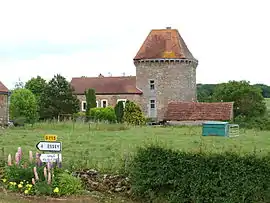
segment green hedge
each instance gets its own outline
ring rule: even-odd
[[[107,121],[111,123],[115,123],[116,121],[116,117],[115,112],[113,107],[108,107],[104,108],[91,108],[90,111],[90,118],[95,121]]]
[[[240,156],[232,153],[218,154],[198,154],[174,151],[156,146],[151,146],[147,148],[140,148],[138,152],[133,158],[129,169],[133,192],[136,196],[149,201],[158,200],[162,202],[180,203],[185,203],[194,202],[198,203],[202,202],[229,203],[252,202],[270,202],[270,157],[257,157],[253,155]]]

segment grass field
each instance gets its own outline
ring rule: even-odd
[[[191,151],[195,151],[202,150],[210,152],[235,151],[241,153],[252,153],[255,149],[259,155],[270,153],[270,139],[269,132],[263,131],[245,130],[240,130],[240,136],[235,138],[213,137],[201,137],[201,127],[127,127],[123,125],[117,125],[95,124],[89,127],[87,124],[78,123],[74,125],[71,123],[55,123],[51,124],[45,123],[37,124],[33,127],[17,128],[4,130],[0,130],[0,156],[6,159],[10,152],[13,158],[18,146],[22,147],[24,153],[28,154],[28,150],[37,151],[35,147],[38,142],[44,139],[44,134],[56,134],[58,137],[58,141],[62,141],[63,145],[63,165],[67,167],[80,167],[95,168],[99,170],[106,171],[117,172],[123,165],[125,159],[129,158],[129,155],[135,152],[137,147],[153,143],[158,143],[167,147],[180,150]]]

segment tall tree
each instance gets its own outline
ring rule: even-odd
[[[262,94],[264,98],[270,98],[270,86],[268,86],[264,84],[256,84],[253,86],[260,88],[262,90]]]
[[[30,90],[37,98],[39,100],[42,93],[44,93],[45,90],[47,85],[46,80],[41,77],[42,76],[37,76],[35,79],[34,77],[27,81],[25,85],[25,88]]]
[[[40,114],[41,109],[41,95],[44,94],[45,90],[47,86],[46,80],[39,76],[35,77],[37,78],[32,78],[28,81],[26,82],[25,87],[25,88],[30,90],[36,97],[37,102],[38,106],[38,114]]]
[[[96,106],[96,94],[94,89],[89,89],[85,91],[86,103],[86,121],[88,121],[90,116],[90,110],[91,108],[95,108]]]
[[[124,103],[123,101],[119,101],[115,106],[114,110],[115,112],[116,118],[118,123],[122,123],[123,122],[124,110]]]
[[[25,122],[33,124],[37,119],[38,118],[37,109],[37,105],[36,98],[32,92],[30,90],[22,88],[17,89],[13,90],[10,99],[10,113],[11,119],[15,119],[14,120],[23,118],[25,121]]]
[[[258,88],[249,84],[249,82],[245,81],[230,81],[227,83],[223,83],[218,85],[214,92],[213,97],[214,101],[234,102],[234,115],[236,116],[240,115],[248,117],[252,117],[259,116],[263,115],[266,111],[266,106],[264,100],[264,99],[261,93],[261,89]]]
[[[57,118],[60,114],[71,114],[75,113],[79,111],[79,101],[77,97],[73,94],[73,89],[68,81],[62,76],[58,74],[53,77],[49,82],[45,89],[44,93],[41,94],[42,99],[41,102],[41,117],[45,119]]]

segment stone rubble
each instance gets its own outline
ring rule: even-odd
[[[84,183],[89,191],[96,191],[112,193],[121,193],[130,194],[131,192],[130,180],[126,177],[121,175],[116,175],[102,174],[97,171],[93,169],[89,169],[91,170],[84,170],[76,172],[73,173],[73,175],[81,179]]]

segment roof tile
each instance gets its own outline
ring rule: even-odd
[[[165,114],[165,120],[185,121],[196,120],[209,120],[222,121],[231,120],[233,117],[233,102],[217,102],[213,103],[199,102],[172,102],[168,104],[168,108],[166,113]]]
[[[147,37],[141,47],[134,59],[134,60],[147,59],[169,58],[186,59],[194,59],[194,58],[178,31],[179,30],[173,29],[160,29],[156,30],[152,30]]]
[[[75,90],[75,94],[84,94],[84,90],[91,88],[95,89],[97,95],[98,94],[143,94],[140,90],[136,88],[136,76],[123,76],[119,77],[88,77],[72,78],[71,82],[71,86],[73,86]]]
[[[9,91],[7,87],[0,81],[0,92],[8,92]]]

